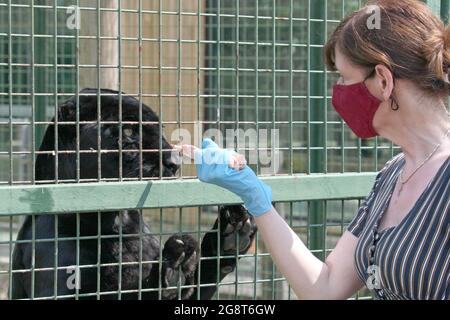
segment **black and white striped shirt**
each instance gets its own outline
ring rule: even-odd
[[[397,226],[383,230],[377,243],[374,255],[374,264],[377,268],[378,290],[374,291],[376,299],[429,299],[448,300],[450,296],[450,216],[449,212],[450,194],[450,158],[448,158],[428,185],[411,210]],[[349,225],[347,230],[359,238],[355,253],[355,262],[358,275],[366,284],[373,280],[368,278],[373,276],[373,269],[369,267],[369,249],[372,244],[374,225],[380,221],[382,215],[387,209],[400,172],[405,163],[404,154],[399,154],[387,163],[383,169],[377,176],[374,187],[363,203],[358,212]]]

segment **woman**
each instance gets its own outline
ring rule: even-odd
[[[340,77],[333,91],[333,105],[354,133],[362,138],[382,136],[401,146],[403,152],[388,162],[378,175],[373,188],[333,251],[324,263],[315,257],[281,217],[271,203],[271,189],[257,178],[247,165],[242,171],[231,168],[226,164],[234,153],[221,149],[212,140],[204,140],[203,149],[194,149],[199,180],[224,187],[240,196],[250,213],[254,215],[260,232],[276,265],[285,276],[299,298],[310,299],[344,299],[350,297],[365,285],[380,299],[449,299],[450,216],[449,212],[450,144],[450,120],[445,104],[449,94],[450,30],[419,0],[380,0],[369,3],[380,8],[381,29],[369,29],[367,22],[373,11],[364,8],[350,15],[335,30],[325,47],[325,59],[328,67],[339,72]],[[204,161],[211,156],[215,159],[224,159],[225,163]]]

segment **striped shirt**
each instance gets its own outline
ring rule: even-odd
[[[359,238],[355,253],[355,264],[358,275],[365,284],[373,291],[375,298],[382,299],[421,299],[448,300],[450,291],[450,216],[449,212],[450,194],[449,182],[450,178],[450,156],[445,162],[420,196],[411,210],[397,226],[379,232],[379,238],[373,254],[374,261],[371,267],[369,261],[370,255],[369,251],[374,237],[374,226],[379,225],[382,215],[387,209],[398,178],[405,161],[403,153],[391,159],[377,176],[373,189],[363,202],[357,214],[346,229]],[[378,281],[374,289],[374,276]],[[374,265],[377,270],[373,270]]]

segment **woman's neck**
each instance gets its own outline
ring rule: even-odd
[[[413,105],[407,106],[401,103],[400,110],[394,111],[392,117],[383,130],[382,135],[401,147],[405,155],[406,160],[412,167],[417,166],[427,158],[434,150],[436,154],[450,154],[450,134],[447,133],[450,128],[450,116],[443,105],[434,105],[425,107]]]

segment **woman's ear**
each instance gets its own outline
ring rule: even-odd
[[[386,101],[390,99],[394,90],[394,80],[392,71],[390,69],[383,65],[380,64],[375,67],[377,91],[383,99],[381,100]]]

